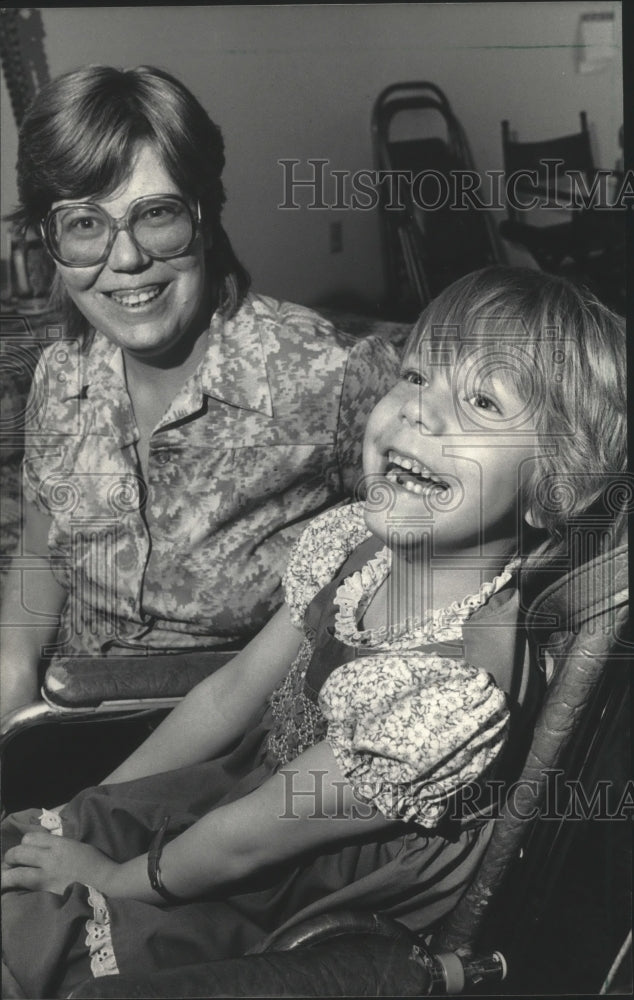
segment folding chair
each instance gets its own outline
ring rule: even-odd
[[[500,235],[511,242],[521,244],[534,258],[543,270],[560,273],[565,262],[573,262],[578,271],[591,257],[611,252],[620,235],[621,244],[624,239],[623,220],[602,206],[584,205],[581,196],[589,198],[597,174],[592,153],[586,113],[581,110],[579,132],[542,140],[520,141],[512,135],[509,120],[502,121],[502,144],[507,193],[513,192],[507,199],[508,220],[500,223]],[[573,182],[572,175],[579,179]]]
[[[490,264],[507,262],[489,213],[458,195],[459,205],[454,204],[458,181],[468,173],[475,181],[478,176],[465,132],[441,89],[430,82],[405,82],[391,85],[379,94],[372,112],[372,133],[376,168],[388,175],[379,186],[379,201],[388,302],[390,306],[415,319],[423,306],[453,281],[467,273]],[[398,137],[406,125],[413,137]],[[394,180],[400,171],[406,174],[403,184]]]

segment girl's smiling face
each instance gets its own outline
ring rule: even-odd
[[[208,278],[206,274],[204,236],[199,230],[191,246],[181,255],[168,259],[153,259],[136,246],[127,232],[118,233],[107,260],[97,266],[73,267],[56,264],[66,290],[75,304],[92,326],[126,352],[149,362],[168,356],[189,333],[202,331],[210,320],[210,298]],[[148,143],[140,145],[133,168],[126,182],[111,196],[92,199],[114,218],[123,217],[132,201],[144,195],[161,194],[183,194],[172,179],[157,153]],[[56,202],[52,208],[82,199]]]
[[[454,365],[428,365],[425,339],[406,356],[397,385],[376,405],[368,421],[364,442],[364,471],[367,478],[366,522],[372,532],[389,543],[391,532],[398,528],[400,534],[432,533],[434,555],[442,552],[478,556],[510,553],[516,548],[520,514],[519,499],[522,477],[537,451],[535,405],[527,406],[509,379],[504,377],[504,358],[496,360],[484,347],[459,352]]]

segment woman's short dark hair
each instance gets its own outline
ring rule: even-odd
[[[234,315],[249,288],[249,276],[235,255],[220,220],[225,197],[221,176],[225,162],[223,134],[188,88],[166,72],[148,65],[126,70],[94,64],[65,73],[42,88],[24,118],[20,131],[17,169],[20,205],[10,218],[21,231],[39,224],[55,201],[109,195],[124,182],[132,171],[138,142],[149,142],[159,155],[171,177],[183,193],[200,202],[203,222],[211,236],[208,264],[216,289],[216,301],[227,315]]]

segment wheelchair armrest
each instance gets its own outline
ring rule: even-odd
[[[43,682],[42,693],[48,704],[60,709],[76,709],[96,707],[104,703],[177,699],[185,696],[192,687],[213,673],[237,654],[238,650],[204,651],[98,658],[72,657],[59,659],[49,666]]]

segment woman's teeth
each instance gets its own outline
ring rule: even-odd
[[[408,491],[421,495],[431,490],[444,492],[449,488],[448,484],[426,466],[406,456],[390,451],[388,455],[388,468],[385,476],[389,481],[401,486]]]
[[[109,293],[110,297],[119,304],[127,308],[132,308],[144,305],[156,299],[162,292],[163,286],[157,285],[152,287],[131,291],[113,291]]]

